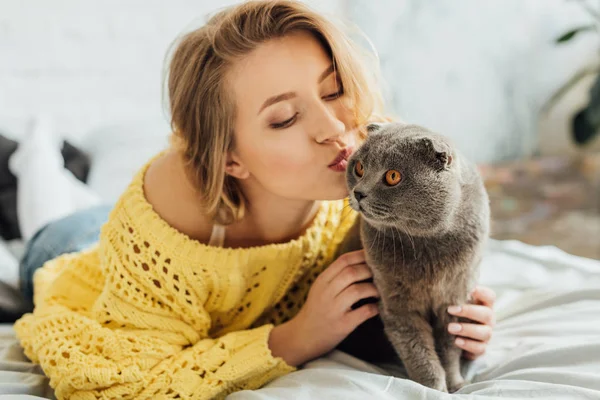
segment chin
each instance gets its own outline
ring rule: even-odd
[[[343,184],[331,185],[323,188],[323,195],[320,200],[341,200],[347,197],[349,193],[345,182],[341,183]]]
[[[323,174],[322,180],[318,180],[318,185],[313,186],[312,194],[316,194],[315,200],[322,200],[326,201],[341,200],[349,196],[349,192],[345,176],[345,173],[336,172],[334,176]]]

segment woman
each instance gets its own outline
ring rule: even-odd
[[[300,3],[283,1],[260,1],[234,6],[213,16],[206,25],[182,37],[170,60],[168,87],[173,129],[172,146],[149,161],[135,177],[108,216],[97,244],[57,257],[35,272],[34,285],[35,310],[16,322],[15,329],[28,357],[41,364],[59,398],[220,398],[236,390],[257,388],[332,349],[358,325],[378,312],[372,303],[352,311],[351,305],[364,298],[378,295],[373,284],[360,283],[371,276],[362,251],[346,254],[334,261],[332,256],[355,216],[342,200],[347,194],[343,169],[347,156],[360,143],[361,127],[379,115],[378,97],[354,46],[335,26]],[[466,305],[457,313],[474,321],[460,325],[460,345],[470,358],[483,352],[493,324],[493,292],[481,287],[473,296],[481,305]],[[37,237],[52,236],[52,230],[78,229],[64,220],[47,226]],[[69,217],[85,220],[95,212]]]

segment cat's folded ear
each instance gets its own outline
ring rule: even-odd
[[[439,170],[444,169],[446,170],[449,169],[451,164],[452,164],[453,158],[451,154],[449,152],[445,151],[440,151],[442,152],[436,152],[436,158]]]
[[[452,164],[453,160],[451,149],[445,144],[432,139],[428,137],[420,138],[420,143],[426,152],[426,156],[430,159],[435,169],[439,171],[448,170]]]
[[[369,135],[374,134],[380,130],[387,123],[379,122],[371,122],[366,126],[366,130]]]
[[[405,127],[409,125],[401,121],[395,121],[389,120],[388,122],[382,121],[384,122],[372,122],[366,125],[366,130],[368,134],[375,134],[383,130],[384,127],[389,127],[394,124],[394,130],[399,132]]]

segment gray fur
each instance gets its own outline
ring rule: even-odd
[[[380,293],[380,315],[361,325],[338,348],[371,361],[388,361],[394,350],[402,361],[411,380],[442,391],[456,391],[465,383],[460,372],[461,349],[454,345],[455,336],[448,333],[447,324],[458,320],[447,312],[447,306],[469,302],[468,295],[478,280],[481,252],[489,232],[489,199],[476,168],[458,153],[447,138],[430,132],[420,126],[392,123],[369,127],[369,137],[349,160],[347,174],[351,207],[360,212],[360,217],[342,245],[340,253],[365,248],[367,262],[374,272],[374,282]],[[403,174],[400,184],[390,187],[384,183],[385,173],[393,168]],[[357,160],[364,165],[364,174],[361,179],[354,173]],[[367,196],[358,203],[355,194],[358,190]]]

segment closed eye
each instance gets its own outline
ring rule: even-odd
[[[339,80],[338,81],[336,85],[338,87],[338,91],[337,91],[334,93],[327,95],[323,97],[324,100],[329,101],[335,100],[344,95],[344,90],[343,86]]]
[[[344,93],[344,92],[343,88],[340,88],[340,90],[336,92],[329,95],[324,96],[323,99],[329,101],[335,100],[342,96]]]
[[[292,117],[287,120],[280,122],[272,123],[271,122],[270,127],[274,129],[281,129],[286,128],[290,126],[296,121],[298,113],[295,113]]]

